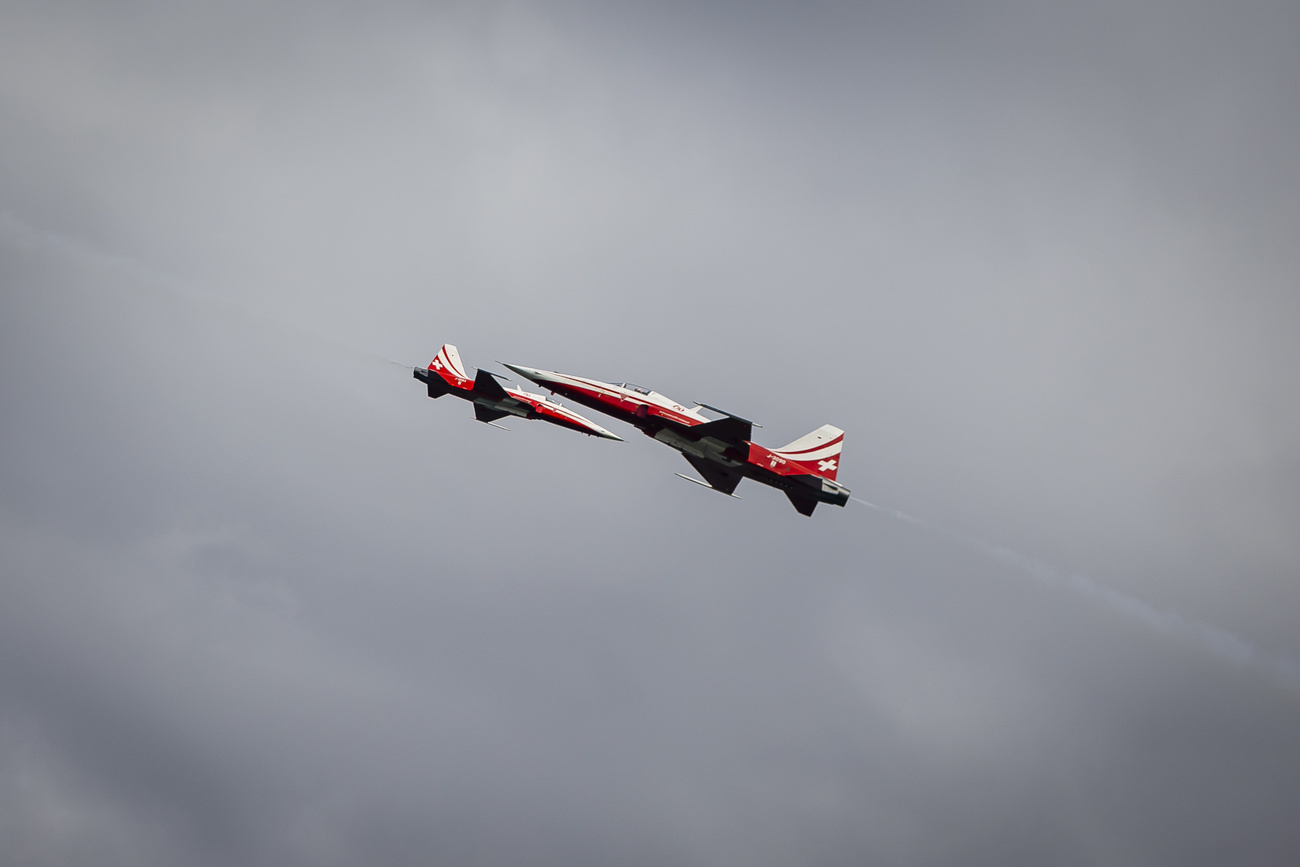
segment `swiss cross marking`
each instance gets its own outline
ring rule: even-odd
[[[837,461],[834,459],[825,460],[819,461],[818,466],[819,470],[823,472],[834,471],[837,467]]]
[[[435,359],[431,365],[432,368],[436,370],[441,370],[443,367],[442,363],[439,359]]]

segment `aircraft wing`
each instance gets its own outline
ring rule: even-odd
[[[492,374],[480,368],[477,372],[474,384],[474,391],[495,401],[506,400],[509,396],[503,387]]]
[[[691,440],[714,439],[725,446],[740,445],[751,439],[753,422],[730,415],[721,419],[694,425],[686,425],[670,420],[665,420],[672,429],[682,436]]]
[[[792,504],[799,513],[810,517],[816,507],[818,500],[812,497],[801,496],[792,491],[787,490],[786,493]]]
[[[474,407],[476,419],[482,422],[490,423],[511,414],[505,411],[488,408],[479,404],[475,404]]]
[[[703,458],[699,458],[683,453],[684,457],[709,484],[713,488],[725,494],[732,495],[734,491],[744,476],[740,473],[715,462]]]

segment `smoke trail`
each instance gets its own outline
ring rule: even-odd
[[[1271,653],[1222,628],[1157,607],[1138,597],[1110,588],[1081,573],[1063,571],[1002,546],[995,545],[973,536],[952,532],[927,523],[902,511],[878,505],[856,497],[850,497],[856,502],[905,522],[921,527],[973,548],[1044,583],[1064,587],[1105,607],[1117,614],[1163,635],[1188,641],[1217,658],[1268,677],[1295,694],[1300,694],[1300,661]]]
[[[311,339],[336,351],[372,360],[376,359],[410,369],[411,365],[384,354],[372,351],[318,329],[272,316],[245,303],[197,290],[178,279],[148,264],[128,256],[109,254],[57,233],[35,228],[16,217],[9,211],[0,212],[0,235],[21,248],[48,251],[73,261],[107,271],[127,272],[142,281],[136,285],[142,290],[153,289],[184,301],[199,309],[233,316],[247,323],[272,326],[280,330]]]

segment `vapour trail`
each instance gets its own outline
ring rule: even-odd
[[[1157,607],[1137,597],[1108,587],[1081,573],[1063,571],[1002,546],[998,546],[976,537],[943,529],[899,510],[875,504],[856,497],[850,499],[870,508],[969,546],[1044,583],[1064,587],[1105,607],[1111,611],[1158,633],[1189,642],[1219,659],[1253,671],[1274,681],[1295,695],[1300,695],[1300,663],[1291,658],[1271,653],[1222,628]]]
[[[856,497],[850,498],[864,506],[962,543],[1043,582],[1064,587],[1154,631],[1191,642],[1220,659],[1250,669],[1281,683],[1294,694],[1300,694],[1300,662],[1273,654],[1224,629],[1156,607],[1139,598],[1110,588],[1081,573],[1068,573],[1004,547],[928,524],[915,516]],[[0,213],[0,235],[21,248],[45,250],[102,269],[128,272],[143,280],[140,289],[152,288],[211,311],[232,314],[249,322],[267,325],[309,338],[336,351],[410,368],[410,364],[359,346],[318,329],[274,317],[241,302],[200,291],[150,265],[127,256],[109,254],[62,235],[32,227],[6,210]]]
[[[53,232],[33,227],[6,210],[0,213],[0,236],[21,248],[47,251],[79,263],[108,271],[126,272],[138,279],[137,288],[143,291],[154,290],[185,301],[199,309],[233,316],[247,323],[266,325],[300,336],[307,337],[336,351],[351,355],[380,360],[409,369],[411,365],[384,354],[372,351],[318,329],[272,316],[247,304],[198,290],[178,279],[148,264],[128,256],[110,254],[96,249],[90,245]]]

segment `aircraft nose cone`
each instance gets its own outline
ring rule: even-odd
[[[603,428],[599,428],[596,435],[600,437],[622,442],[623,439],[615,434]]]
[[[531,368],[502,362],[502,365],[523,377],[534,382],[543,382],[548,378],[546,372]]]

